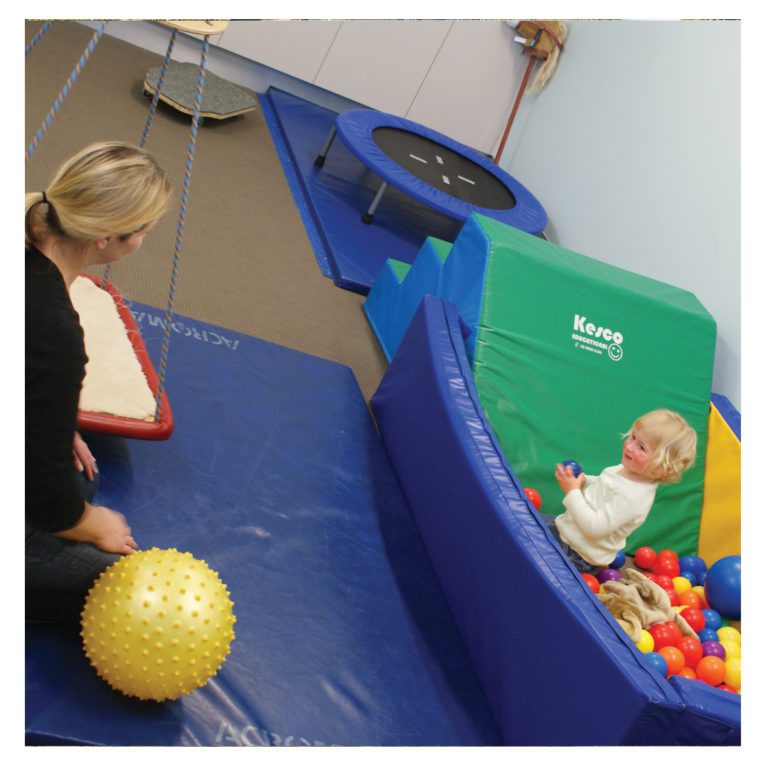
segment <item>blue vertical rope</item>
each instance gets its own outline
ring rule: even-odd
[[[146,143],[161,91],[172,53],[178,30],[174,28],[169,43],[167,50],[159,75],[157,84],[150,108],[139,145],[142,149]]]
[[[151,103],[141,138],[139,142],[139,147],[142,148],[145,146],[156,110],[162,88],[169,64],[176,39],[178,30],[174,28],[167,49],[160,71],[156,88]],[[101,287],[106,290],[106,284],[111,273],[112,264],[108,263],[104,269],[101,280]]]
[[[183,237],[183,232],[189,195],[199,121],[205,77],[206,60],[209,46],[209,37],[205,36],[203,40],[202,51],[198,74],[193,114],[185,166],[185,174],[181,198],[176,239],[164,326],[164,332],[159,370],[159,381],[156,396],[156,406],[155,419],[158,420],[167,366],[168,352],[178,269],[180,260]]]
[[[50,28],[52,22],[46,21],[38,32],[33,38],[31,42],[25,48],[25,58],[32,50],[40,41],[43,36]]]
[[[104,32],[105,26],[105,22],[99,22],[98,28],[89,43],[56,99],[48,114],[41,125],[32,141],[28,146],[26,153],[26,160],[28,161],[39,144],[58,110],[71,89],[85,64]]]

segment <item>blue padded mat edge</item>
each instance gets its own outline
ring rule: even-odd
[[[502,743],[498,728],[350,368],[198,321],[177,316],[171,336],[167,388],[177,426],[169,441],[145,442],[105,436],[88,437],[103,476],[96,501],[124,512],[141,547],[175,548],[205,560],[230,588],[237,618],[232,651],[220,672],[204,687],[174,702],[141,702],[110,689],[87,664],[76,627],[28,625],[26,641],[26,740],[28,744],[172,745],[485,745]],[[131,307],[150,353],[156,361],[162,336],[162,312],[136,303]]]

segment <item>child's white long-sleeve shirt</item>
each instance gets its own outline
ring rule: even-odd
[[[582,489],[573,489],[562,499],[567,512],[557,517],[556,523],[561,539],[591,564],[608,566],[625,546],[627,537],[645,521],[653,503],[658,483],[632,479],[621,464],[603,470],[599,476],[586,476],[586,482]]]

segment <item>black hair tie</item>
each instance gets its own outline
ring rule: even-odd
[[[48,201],[47,196],[45,190],[43,190],[42,193],[42,202],[46,204],[48,204]]]

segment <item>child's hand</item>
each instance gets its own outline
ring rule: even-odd
[[[565,467],[561,464],[557,464],[555,471],[555,477],[560,487],[564,494],[568,494],[572,490],[582,488],[587,478],[583,472],[577,477],[574,476],[571,466]]]

